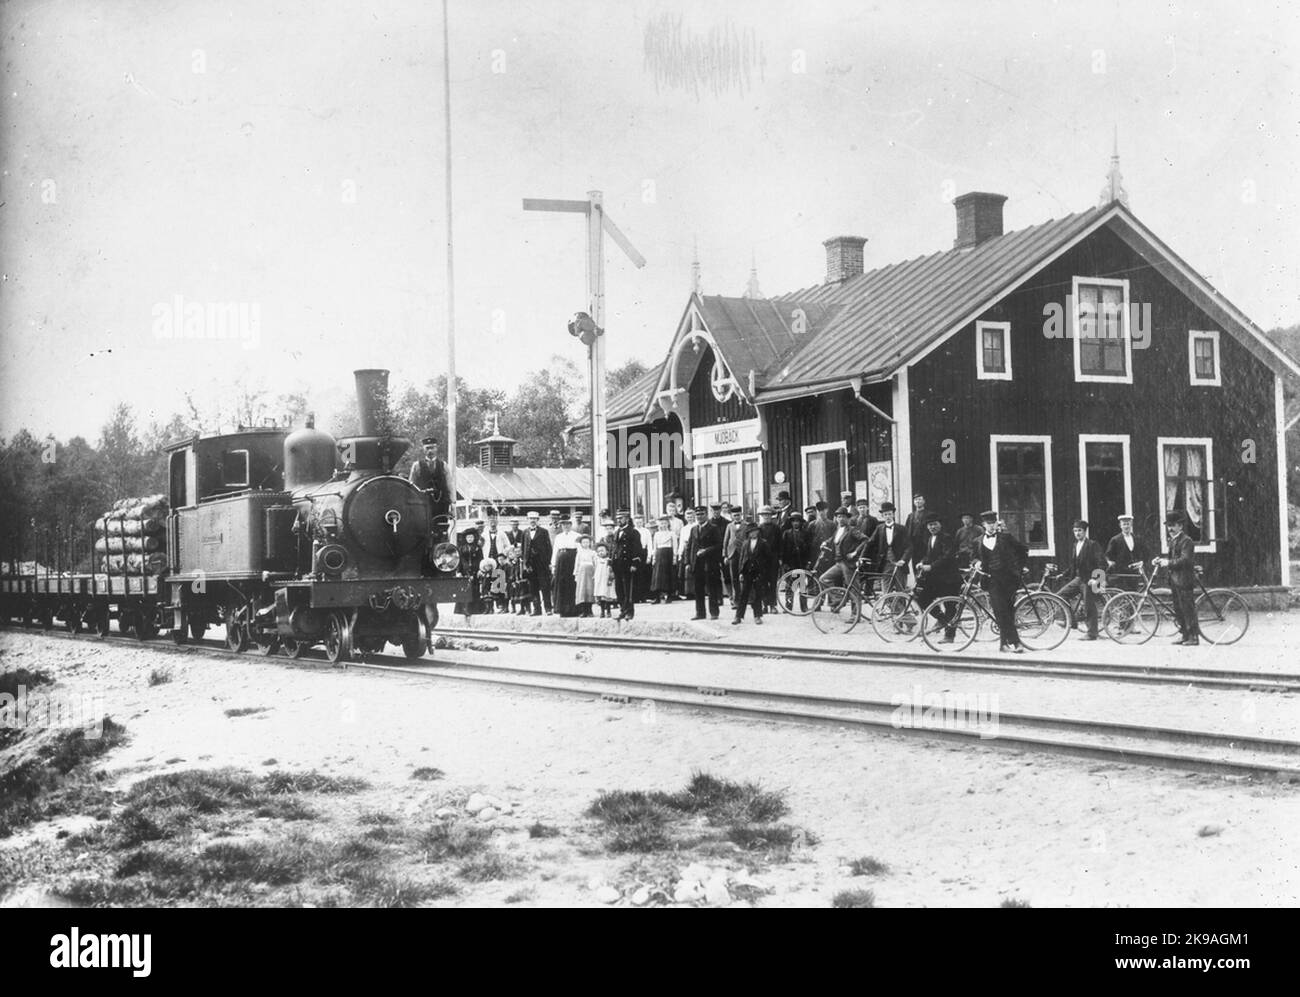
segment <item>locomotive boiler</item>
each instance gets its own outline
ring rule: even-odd
[[[171,568],[166,579],[173,637],[181,641],[215,621],[224,624],[228,646],[239,651],[253,646],[266,655],[279,648],[292,657],[321,642],[331,662],[345,661],[358,651],[378,651],[391,641],[412,659],[426,653],[440,603],[464,600],[470,581],[456,577],[458,558],[455,545],[447,542],[448,520],[433,517],[427,495],[392,471],[411,443],[393,433],[388,403],[387,370],[355,371],[361,433],[338,440],[311,425],[291,433],[259,430],[186,441],[170,448],[171,513],[167,524]]]

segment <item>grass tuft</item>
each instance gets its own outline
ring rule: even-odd
[[[559,837],[562,832],[557,828],[538,821],[528,827],[528,834],[531,839],[541,839]]]
[[[848,863],[852,876],[870,876],[888,873],[888,865],[872,857],[867,856],[854,859]]]
[[[1031,908],[1031,904],[1027,901],[1017,898],[1006,898],[1000,904],[1000,908]]]
[[[445,774],[441,769],[434,767],[420,767],[411,772],[411,778],[420,781],[436,781],[444,778]]]
[[[164,684],[170,683],[173,679],[173,675],[170,668],[155,668],[150,673],[148,683],[150,687],[158,686]]]
[[[874,892],[867,889],[854,889],[837,892],[832,899],[832,908],[874,908],[875,904]]]
[[[229,718],[235,718],[268,712],[270,708],[262,707],[252,707],[248,708],[238,708],[228,709],[223,712]]]
[[[273,795],[289,793],[352,794],[368,789],[368,783],[360,778],[333,776],[312,771],[301,773],[293,773],[280,770],[274,770],[263,777],[262,782],[265,791]]]

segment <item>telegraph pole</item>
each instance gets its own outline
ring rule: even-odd
[[[452,206],[452,162],[450,80],[449,65],[450,59],[448,17],[448,0],[442,0],[444,55],[445,168],[446,256],[447,286],[447,374],[446,405],[448,421],[446,467],[451,507],[453,540],[457,512],[456,471],[457,449],[457,396],[455,350],[455,307]]]
[[[604,212],[602,191],[588,191],[588,200],[523,199],[523,210],[580,213],[586,215],[588,232],[587,263],[589,313],[595,325],[595,333],[589,344],[589,365],[591,452],[591,491],[593,523],[608,500],[608,484],[605,383],[605,343],[604,338],[605,304],[603,237],[606,231],[638,269],[644,267],[646,261]]]

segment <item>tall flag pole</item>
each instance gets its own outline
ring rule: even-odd
[[[448,11],[448,0],[442,0],[444,56],[445,177],[447,304],[447,374],[446,405],[448,421],[446,467],[454,529],[457,503],[456,478],[457,450],[457,395],[455,351],[455,310],[452,199],[452,157]]]

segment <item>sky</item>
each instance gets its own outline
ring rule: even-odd
[[[661,358],[686,304],[697,245],[705,293],[742,294],[753,262],[763,292],[775,294],[823,281],[827,237],[864,235],[867,268],[951,247],[954,195],[975,189],[1005,194],[1008,231],[1093,206],[1104,183],[1115,133],[1132,211],[1263,328],[1300,323],[1300,205],[1294,164],[1300,160],[1300,15],[1290,3],[1004,2],[613,2],[609,0],[449,0],[456,370],[474,386],[511,388],[558,353],[582,364],[585,352],[564,323],[587,305],[584,218],[522,211],[523,197],[578,199],[601,189],[609,215],[648,261],[638,270],[607,240],[608,363]],[[358,367],[390,367],[396,385],[424,382],[448,369],[442,16],[434,0],[309,3],[298,0],[5,0],[0,9],[0,437],[20,429],[94,439],[116,402],[129,401],[142,423],[227,397],[238,379],[273,392],[306,390],[319,412],[336,411]]]

